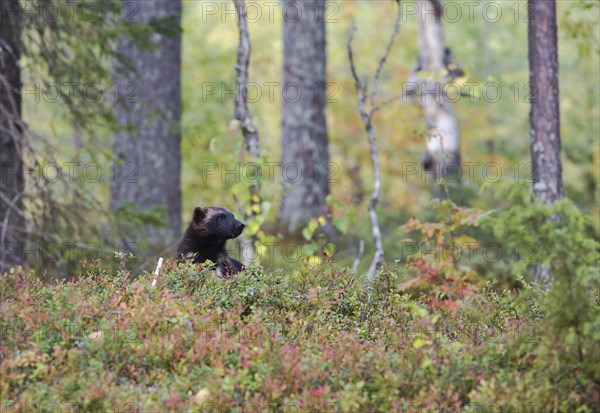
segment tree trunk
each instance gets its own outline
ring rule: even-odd
[[[368,85],[369,79],[363,81],[359,75],[356,67],[352,45],[353,38],[356,28],[353,24],[351,29],[347,44],[348,56],[352,75],[354,79],[357,93],[359,110],[367,133],[374,175],[374,186],[369,200],[368,211],[371,222],[372,235],[374,240],[376,249],[373,258],[373,260],[368,270],[367,275],[369,286],[371,286],[376,274],[384,259],[384,250],[382,236],[377,213],[376,208],[379,201],[381,189],[381,170],[378,149],[376,143],[376,136],[374,126],[372,121],[375,114],[382,106],[375,103],[375,96],[377,95],[380,76],[384,66],[389,57],[391,50],[400,28],[400,23],[402,15],[402,9],[398,7],[393,31],[384,53],[381,57],[374,75],[372,79],[372,89],[369,94]],[[353,268],[358,268],[358,263],[355,262]]]
[[[117,208],[128,202],[135,204],[142,211],[157,206],[164,206],[166,210],[165,227],[145,225],[140,238],[133,237],[136,242],[147,235],[151,246],[158,248],[175,244],[181,233],[181,198],[180,179],[181,157],[181,131],[180,127],[181,111],[180,77],[181,63],[181,36],[179,31],[181,11],[181,0],[122,0],[123,13],[137,10],[136,22],[145,23],[169,17],[176,17],[173,24],[177,24],[174,35],[152,34],[151,39],[156,48],[150,51],[140,51],[129,39],[121,38],[118,44],[118,52],[131,62],[135,71],[119,75],[120,92],[125,93],[116,109],[116,117],[121,125],[132,126],[133,130],[120,131],[115,134],[113,149],[120,166],[113,170],[111,208]]]
[[[20,54],[20,42],[21,24],[19,0],[3,0],[0,6],[0,169],[0,223],[1,227],[0,236],[0,270],[4,271],[10,268],[23,263],[26,232],[22,199],[25,188],[23,157],[23,128],[21,116],[21,77],[19,64]]]
[[[530,81],[532,92],[532,99],[530,115],[531,135],[531,152],[533,179],[533,192],[546,206],[563,197],[560,128],[557,35],[556,12],[556,5],[554,0],[529,0],[529,51]],[[550,268],[539,264],[534,266],[534,279],[547,288],[551,278]]]
[[[530,81],[533,93],[530,115],[531,133],[531,148],[533,179],[533,191],[543,203],[550,204],[563,197],[560,128],[557,37],[556,12],[555,0],[529,0],[531,14],[529,24],[529,49]]]
[[[442,81],[453,75],[462,73],[459,68],[453,67],[450,50],[445,47],[444,38],[441,24],[442,8],[441,3],[437,0],[417,0],[419,28],[419,60],[416,71],[411,78],[412,83],[418,84],[420,103],[424,111],[425,121],[427,129],[427,149],[423,164],[424,170],[433,171],[435,182],[453,175],[460,166],[459,137],[458,124],[452,101],[443,94],[444,85]],[[422,79],[418,76],[418,72],[423,72],[427,75]]]
[[[237,52],[236,75],[236,90],[241,91],[235,95],[235,104],[234,117],[239,121],[247,152],[253,162],[258,160],[260,156],[259,139],[259,134],[253,122],[248,106],[247,88],[249,81],[249,69],[251,53],[251,43],[247,20],[247,12],[245,0],[234,0],[237,15],[239,38],[239,43]],[[245,221],[255,219],[261,213],[261,206],[260,185],[258,181],[258,177],[255,173],[252,177],[255,183],[251,184],[249,190],[251,214],[243,213]],[[257,235],[253,234],[249,238],[243,235],[240,238],[242,264],[247,267],[254,263],[256,253],[255,246],[257,239]]]
[[[324,16],[325,0],[285,0],[283,29],[284,43],[284,56],[282,126],[282,181],[284,193],[280,210],[280,217],[282,229],[292,234],[298,233],[308,222],[311,218],[327,215],[326,199],[329,194],[329,162],[328,137],[326,121],[326,36]]]

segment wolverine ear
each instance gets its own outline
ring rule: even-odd
[[[193,218],[193,222],[197,223],[202,221],[204,218],[206,214],[205,208],[197,207],[194,209]]]

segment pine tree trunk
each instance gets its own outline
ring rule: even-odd
[[[326,34],[324,16],[325,0],[285,0],[283,29],[284,43],[284,62],[283,85],[284,100],[282,111],[282,171],[283,197],[280,212],[281,229],[293,234],[299,232],[311,218],[326,215],[327,211],[326,199],[329,193],[329,181],[328,170],[329,164],[328,135],[326,121]]]
[[[543,204],[550,205],[563,196],[560,127],[557,35],[556,12],[556,5],[554,0],[529,0],[529,50],[530,82],[533,93],[530,115],[531,135],[531,152],[533,179],[533,192]],[[544,265],[536,264],[533,271],[533,279],[548,289],[552,275],[550,268]]]
[[[550,204],[563,197],[560,128],[557,36],[556,9],[555,0],[529,0],[531,13],[529,25],[529,49],[530,81],[533,93],[530,115],[531,133],[531,148],[533,179],[533,191],[544,204]]]
[[[21,115],[21,77],[19,64],[20,54],[20,39],[21,25],[19,0],[3,0],[0,4],[0,179],[0,232],[1,244],[0,271],[4,271],[10,268],[23,263],[26,232],[22,198],[25,188],[24,171],[22,149],[23,129]]]
[[[151,247],[174,246],[181,233],[181,200],[180,179],[181,157],[181,132],[180,128],[181,110],[180,76],[181,64],[181,35],[177,30],[175,35],[152,34],[151,39],[156,49],[149,51],[142,51],[135,47],[130,40],[123,38],[118,43],[118,52],[130,60],[135,71],[119,76],[120,92],[124,93],[116,109],[116,115],[120,125],[134,126],[133,130],[121,131],[115,134],[113,148],[115,156],[120,162],[120,167],[114,170],[111,186],[112,191],[111,208],[116,208],[129,201],[145,211],[156,205],[166,207],[166,227],[144,226],[143,235],[148,237]],[[152,19],[161,19],[171,16],[177,16],[173,24],[180,25],[181,0],[123,0],[123,11],[137,10],[136,23],[146,23]],[[133,236],[135,243],[141,239]]]

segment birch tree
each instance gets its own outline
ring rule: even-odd
[[[419,53],[417,65],[409,83],[410,93],[418,96],[421,105],[424,112],[427,134],[426,152],[423,163],[424,169],[432,171],[436,182],[443,178],[447,178],[455,173],[460,166],[460,152],[459,129],[453,101],[444,95],[444,84],[448,79],[462,74],[462,70],[453,62],[450,50],[445,44],[443,31],[441,22],[443,9],[439,0],[417,0],[417,14],[419,30]]]

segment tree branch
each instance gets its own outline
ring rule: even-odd
[[[356,31],[356,27],[353,23],[349,36],[347,46],[350,66],[356,89],[359,109],[367,134],[370,150],[372,164],[374,172],[374,187],[368,205],[368,211],[372,228],[372,234],[375,244],[376,250],[367,274],[369,285],[373,281],[377,271],[383,262],[384,252],[381,232],[376,211],[376,207],[379,200],[381,188],[381,170],[376,140],[375,130],[372,122],[373,116],[377,110],[394,100],[384,102],[383,104],[376,105],[375,100],[379,78],[384,67],[400,27],[401,9],[398,7],[393,31],[384,53],[380,59],[373,80],[373,88],[369,97],[368,90],[367,81],[363,82],[360,78],[357,71],[352,46],[352,42]],[[367,103],[369,104],[370,110],[367,110]]]
[[[398,8],[395,19],[393,31],[391,35],[385,51],[381,57],[378,64],[375,74],[373,78],[373,89],[371,93],[371,103],[374,104],[377,91],[378,87],[378,84],[382,70],[386,63],[398,33],[400,29],[401,16],[402,16],[400,6]]]

